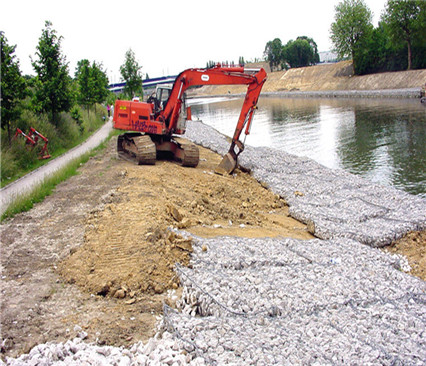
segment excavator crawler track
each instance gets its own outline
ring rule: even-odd
[[[199,161],[199,150],[195,145],[189,144],[182,144],[181,147],[183,149],[183,153],[182,166],[187,167],[195,167],[198,165]]]
[[[119,135],[117,143],[117,151],[119,156],[124,159],[130,161],[135,162],[139,165],[154,165],[156,162],[156,148],[155,144],[148,135],[133,134],[129,133],[130,134]]]
[[[139,165],[154,165],[156,162],[156,148],[155,144],[150,137],[145,135],[146,136],[141,136],[134,139],[138,152],[136,157]]]

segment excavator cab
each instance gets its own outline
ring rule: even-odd
[[[166,105],[169,99],[173,85],[165,84],[163,85],[158,85],[156,89],[156,92],[157,98],[160,104],[161,109],[164,110],[164,108]]]
[[[165,107],[169,99],[173,85],[165,84],[163,85],[157,85],[156,89],[147,100],[148,103],[150,103],[154,104],[154,115],[157,116]]]
[[[173,88],[173,84],[164,84],[162,85],[157,85],[155,93],[154,93],[148,98],[147,103],[154,103],[154,114],[156,118],[160,112],[164,110],[168,102]],[[182,113],[180,115],[177,123],[176,130],[179,134],[183,134],[186,129],[186,120],[191,118],[191,113],[190,106],[188,109],[186,106],[186,93],[184,93],[183,98],[181,111],[186,111],[186,114]]]

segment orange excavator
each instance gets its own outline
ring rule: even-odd
[[[238,155],[244,150],[244,144],[239,139],[244,127],[246,136],[249,132],[254,113],[257,108],[257,102],[263,85],[266,80],[266,73],[264,69],[249,69],[242,67],[224,67],[217,65],[208,69],[187,69],[178,75],[171,89],[158,89],[156,94],[149,97],[147,102],[116,100],[113,120],[115,129],[134,131],[123,134],[118,137],[117,152],[124,158],[136,159],[139,164],[155,164],[157,154],[164,152],[172,153],[176,160],[180,160],[183,166],[196,167],[199,161],[199,149],[193,144],[182,144],[175,140],[173,136],[184,134],[186,129],[186,120],[191,118],[190,107],[186,108],[186,116],[181,113],[185,108],[185,92],[188,88],[206,85],[248,85],[247,91],[242,108],[232,140],[230,148],[215,171],[219,174],[231,174],[237,166]]]
[[[37,145],[39,138],[43,140],[44,144],[39,153],[39,159],[49,159],[51,156],[48,151],[48,139],[32,127],[30,127],[30,131],[28,135],[24,133],[21,129],[17,128],[16,131],[14,138],[18,138],[16,137],[21,136],[26,139],[25,140],[26,144],[32,147],[33,148]]]

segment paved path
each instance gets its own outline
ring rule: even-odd
[[[0,215],[4,212],[9,204],[18,196],[28,192],[43,181],[47,177],[74,159],[91,150],[96,147],[109,136],[109,134],[112,129],[112,118],[105,124],[87,140],[81,144],[75,147],[66,153],[48,162],[48,163],[15,181],[6,186],[0,190]]]

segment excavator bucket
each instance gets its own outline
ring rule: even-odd
[[[215,168],[215,173],[221,175],[231,174],[235,169],[237,166],[237,159],[236,155],[231,153],[232,152],[228,152],[223,158],[219,165]]]

